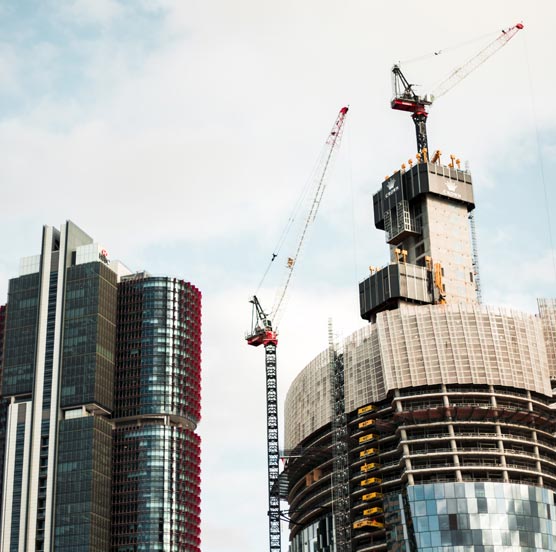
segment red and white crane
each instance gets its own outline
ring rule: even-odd
[[[288,258],[287,266],[288,274],[284,285],[278,293],[274,308],[270,314],[265,313],[257,297],[253,296],[251,300],[252,306],[252,318],[251,331],[246,335],[247,345],[258,346],[263,345],[265,352],[267,423],[267,438],[269,521],[269,536],[270,552],[281,552],[280,518],[281,520],[280,498],[275,485],[279,476],[278,412],[276,351],[278,343],[278,332],[271,320],[275,320],[282,306],[297,261],[310,226],[315,219],[321,202],[326,185],[326,179],[334,154],[340,145],[343,129],[348,107],[343,107],[340,111],[328,136],[318,166],[315,182],[315,191],[293,256]]]
[[[409,83],[398,65],[394,65],[392,69],[393,79],[393,90],[394,96],[391,102],[392,109],[404,111],[412,113],[412,117],[416,128],[417,148],[419,153],[428,149],[426,126],[426,122],[428,114],[427,109],[434,101],[445,94],[486,61],[495,53],[509,42],[524,26],[521,22],[502,31],[500,35],[463,64],[457,68],[431,92],[422,96],[417,95],[413,89],[414,85]]]

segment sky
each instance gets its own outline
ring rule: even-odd
[[[202,539],[203,552],[258,552],[267,549],[264,352],[245,345],[244,334],[251,328],[249,297],[256,292],[263,306],[272,304],[298,230],[299,219],[261,289],[256,289],[302,189],[307,183],[340,107],[350,105],[343,140],[320,209],[298,263],[281,322],[278,355],[280,404],[292,380],[327,344],[327,320],[331,316],[337,336],[345,336],[365,324],[358,316],[358,282],[367,277],[369,265],[382,266],[389,261],[383,233],[372,226],[372,196],[383,180],[416,153],[414,130],[410,115],[390,110],[392,64],[396,61],[423,94],[502,31],[522,20],[526,27],[500,51],[431,107],[428,128],[430,148],[457,155],[473,174],[476,205],[476,219],[483,302],[536,313],[536,297],[556,296],[556,104],[553,100],[556,4],[551,0],[528,2],[510,0],[377,3],[369,0],[314,0],[271,2],[264,0],[22,0],[0,3],[0,302],[5,302],[9,278],[17,276],[20,257],[39,254],[42,224],[57,226],[69,218],[132,269],[184,278],[203,291],[203,418],[198,430],[203,438]]]

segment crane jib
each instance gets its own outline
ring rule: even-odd
[[[393,93],[394,97],[391,102],[391,108],[412,113],[415,125],[418,151],[422,153],[424,148],[428,149],[426,127],[426,119],[427,115],[426,106],[445,94],[458,84],[486,61],[495,53],[509,42],[524,27],[523,23],[518,23],[512,27],[504,30],[491,42],[470,58],[466,62],[455,69],[431,92],[423,96],[417,95],[414,90],[414,85],[409,82],[397,64],[393,66],[392,71]]]

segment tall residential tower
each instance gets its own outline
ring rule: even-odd
[[[143,273],[133,275],[73,223],[68,221],[60,229],[44,226],[41,255],[21,260],[19,276],[10,281],[7,307],[0,310],[0,334],[3,413],[2,482],[0,525],[0,552],[49,551],[164,550],[199,551],[200,536],[199,501],[200,467],[199,438],[195,431],[200,415],[200,292],[191,284],[172,278],[152,278]]]
[[[342,342],[317,356],[297,377],[289,389],[286,404],[287,498],[290,504],[291,552],[369,552],[373,551],[484,552],[556,550],[556,418],[553,407],[552,383],[556,378],[556,300],[539,300],[540,317],[481,305],[477,298],[477,263],[471,215],[474,207],[471,175],[453,162],[448,166],[421,158],[385,180],[373,199],[376,228],[385,230],[391,261],[384,268],[370,267],[371,275],[359,285],[361,317],[371,322]],[[336,500],[338,481],[345,481],[347,501]],[[349,542],[337,537],[345,517],[349,531]],[[346,450],[344,468],[337,458],[339,450]],[[338,409],[344,412],[344,427],[338,427]],[[346,477],[337,477],[342,468]]]

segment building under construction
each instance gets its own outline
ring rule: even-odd
[[[373,198],[375,226],[385,232],[391,260],[385,268],[370,267],[370,275],[359,286],[361,316],[370,323],[340,343],[333,343],[302,370],[288,391],[285,408],[285,446],[287,459],[281,494],[289,501],[290,552],[463,551],[556,550],[556,416],[553,409],[552,383],[556,378],[556,300],[539,300],[539,316],[481,305],[472,213],[475,208],[471,175],[454,158],[445,166],[438,154],[428,161],[426,151],[406,167],[386,178]]]

